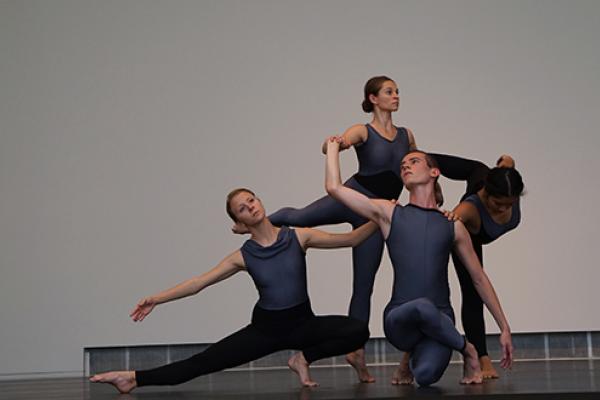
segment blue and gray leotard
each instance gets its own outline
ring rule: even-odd
[[[462,201],[465,201],[474,204],[476,207],[480,216],[481,222],[480,232],[472,234],[472,238],[483,244],[487,244],[495,240],[507,232],[514,229],[519,225],[521,217],[520,208],[520,202],[518,198],[513,204],[512,207],[511,219],[505,224],[498,224],[493,219],[477,194],[471,194]]]
[[[259,293],[259,298],[257,305],[261,308],[267,310],[280,310],[290,308],[308,301],[305,253],[298,240],[295,231],[283,225],[278,234],[277,240],[272,245],[264,247],[251,239],[247,240],[241,248],[242,253],[247,270],[252,278]]]

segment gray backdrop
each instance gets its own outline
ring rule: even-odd
[[[132,324],[127,315],[137,300],[209,269],[245,239],[231,234],[223,202],[228,190],[241,185],[255,189],[271,212],[287,205],[301,206],[323,195],[324,159],[319,150],[324,137],[370,119],[360,108],[364,81],[376,74],[393,76],[401,90],[401,107],[393,122],[413,129],[420,148],[478,158],[490,164],[504,151],[513,154],[526,181],[522,226],[485,250],[486,269],[494,282],[514,332],[600,330],[596,237],[599,213],[596,207],[600,108],[600,1],[338,1],[316,2],[268,1],[0,1],[0,9],[0,375],[81,371],[83,346],[214,341],[247,323],[256,295],[250,279],[243,272],[193,298],[161,306],[143,324]],[[351,287],[350,250],[309,252],[309,284],[314,307],[318,313],[346,313]],[[387,255],[379,273],[373,301],[372,334],[382,337],[381,312],[390,295],[391,270]],[[458,200],[464,185],[445,181],[448,208]],[[353,150],[343,154],[343,175],[347,177],[357,169]],[[452,272],[453,303],[461,302],[456,281]]]

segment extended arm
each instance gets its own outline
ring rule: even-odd
[[[296,229],[302,246],[305,250],[309,248],[329,248],[354,247],[361,243],[378,229],[378,226],[373,222],[369,222],[350,232],[344,233],[331,233],[320,230],[308,228]]]
[[[466,267],[472,279],[475,288],[483,301],[491,313],[499,327],[501,332],[500,338],[503,354],[501,365],[504,368],[510,367],[512,360],[512,342],[510,328],[507,320],[502,309],[496,293],[489,279],[483,269],[472,246],[471,240],[468,231],[459,220],[455,224],[455,248],[461,260]]]
[[[339,144],[335,138],[328,140],[326,168],[326,180],[325,184],[328,194],[362,216],[377,223],[386,237],[389,230],[389,226],[391,217],[395,204],[387,200],[374,200],[354,190],[343,185],[340,178],[339,157]]]
[[[154,308],[157,305],[196,294],[205,288],[209,286],[225,279],[244,269],[244,264],[241,252],[238,250],[233,253],[224,259],[215,267],[201,275],[189,279],[169,289],[162,291],[155,295],[147,297],[141,300],[130,314],[131,318],[135,321],[142,321]]]

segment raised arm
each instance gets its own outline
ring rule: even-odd
[[[500,342],[502,349],[503,356],[501,361],[501,365],[504,369],[510,367],[512,363],[512,354],[513,350],[510,327],[503,311],[496,293],[489,279],[483,269],[472,246],[471,240],[468,231],[460,221],[455,221],[455,248],[461,260],[466,267],[472,279],[475,288],[483,301],[491,313],[499,327],[501,332],[500,337]]]
[[[371,199],[361,193],[343,185],[340,178],[339,157],[339,138],[334,137],[329,139],[327,143],[326,180],[325,184],[327,193],[360,215],[376,223],[381,229],[385,238],[388,235],[390,222],[392,214],[395,204],[387,200]]]
[[[366,141],[368,134],[366,126],[362,124],[356,124],[347,129],[341,136],[342,140],[340,143],[340,151],[345,150],[354,145],[362,143]],[[327,144],[328,140],[326,139],[322,146],[322,150],[323,154],[327,154]]]
[[[211,285],[230,277],[245,268],[242,255],[239,249],[225,258],[216,266],[203,274],[189,279],[171,288],[140,300],[129,316],[135,321],[141,321],[153,310],[155,306],[161,304],[196,294],[205,288]]]
[[[313,248],[329,248],[354,247],[361,243],[378,229],[378,226],[373,222],[369,222],[347,233],[331,233],[316,229],[308,228],[300,228],[296,230],[298,236],[301,244],[304,249]]]

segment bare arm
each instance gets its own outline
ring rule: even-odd
[[[462,201],[455,207],[453,211],[458,219],[460,219],[469,232],[474,233],[479,232],[481,224],[481,218],[477,209],[472,203],[466,201]]]
[[[512,360],[512,342],[510,328],[507,320],[505,316],[496,293],[489,279],[483,269],[472,246],[472,243],[468,231],[460,221],[455,221],[455,249],[470,275],[475,288],[488,309],[491,313],[499,327],[501,332],[500,339],[503,355],[500,365],[504,368],[510,367]]]
[[[350,232],[338,234],[315,229],[307,228],[297,229],[296,231],[302,246],[305,250],[309,248],[330,248],[351,247],[355,247],[375,232],[379,228],[374,222],[369,222]]]
[[[368,134],[366,126],[361,124],[356,124],[347,129],[341,136],[342,140],[340,144],[340,151],[345,150],[356,144],[363,143],[366,139]],[[326,139],[322,146],[322,153],[325,154],[327,153],[327,141]]]
[[[341,183],[339,164],[339,143],[334,139],[328,141],[326,168],[326,189],[328,194],[348,207],[360,215],[376,223],[381,229],[386,238],[388,234],[391,217],[395,204],[387,200],[371,199],[361,193],[345,186]]]
[[[145,298],[141,300],[130,314],[134,321],[141,321],[152,311],[155,306],[161,304],[196,294],[205,288],[211,285],[230,277],[245,268],[241,252],[238,250],[225,258],[216,266],[203,274],[189,279],[169,289],[162,291],[157,294]]]
[[[409,151],[417,150],[417,147],[414,135],[411,129],[407,128],[406,128],[408,135],[409,147]]]

